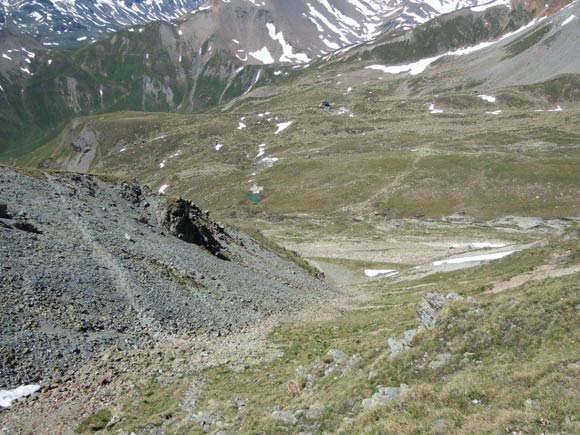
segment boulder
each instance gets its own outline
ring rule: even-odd
[[[436,370],[448,364],[448,363],[452,356],[451,353],[441,353],[443,354],[439,354],[429,363],[429,367],[433,370]]]
[[[381,386],[377,387],[377,392],[370,398],[364,399],[362,403],[363,408],[368,410],[373,408],[378,405],[391,402],[398,398],[410,390],[409,386],[405,384],[402,384],[398,387],[383,387]]]
[[[273,412],[272,412],[271,416],[273,420],[279,421],[287,425],[292,426],[296,425],[297,424],[297,420],[295,416],[295,415],[287,411],[277,410]]]

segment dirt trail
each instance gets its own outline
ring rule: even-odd
[[[544,279],[561,277],[570,275],[580,273],[580,265],[576,265],[560,268],[555,265],[543,265],[534,270],[534,271],[512,277],[510,280],[495,284],[493,288],[485,293],[490,294],[494,294],[503,292],[511,289],[516,288],[529,282],[545,280]]]

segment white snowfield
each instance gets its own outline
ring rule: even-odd
[[[399,272],[393,269],[365,269],[364,272],[366,276],[371,277],[381,276],[384,277],[390,277],[398,274]]]
[[[34,393],[40,390],[41,386],[33,384],[34,385],[24,385],[12,390],[0,390],[0,407],[5,408],[9,407],[13,401],[29,396]]]
[[[515,251],[508,251],[504,252],[485,254],[480,254],[482,255],[464,257],[441,260],[433,262],[432,265],[437,266],[448,264],[460,264],[464,263],[477,262],[490,261],[500,259],[512,255]]]

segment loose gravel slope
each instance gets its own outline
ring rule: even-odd
[[[246,235],[211,221],[208,214],[187,201],[171,199],[152,193],[145,187],[124,183],[111,184],[95,177],[72,174],[25,174],[6,168],[0,168],[0,285],[2,301],[0,310],[0,387],[12,387],[22,383],[43,382],[77,368],[114,344],[124,349],[150,345],[172,334],[189,334],[198,332],[223,335],[260,322],[270,315],[299,308],[318,299],[335,295],[334,291],[289,260],[263,247]]]

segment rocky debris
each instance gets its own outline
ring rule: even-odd
[[[304,411],[304,418],[308,420],[315,421],[317,421],[321,419],[324,412],[324,407],[320,406],[311,406],[311,407]]]
[[[166,198],[131,184],[114,185],[96,177],[74,174],[56,174],[45,177],[35,177],[5,168],[0,168],[0,204],[11,204],[10,213],[15,217],[0,227],[0,286],[3,297],[0,312],[0,386],[5,387],[36,383],[46,386],[66,376],[112,346],[118,346],[122,351],[147,348],[171,335],[208,334],[212,336],[223,336],[261,322],[271,315],[288,312],[337,293],[292,262],[264,248],[244,233],[224,229],[191,203],[179,200],[174,207],[168,206]],[[219,253],[227,252],[231,261],[224,261],[205,249],[199,249],[183,239],[195,239],[195,224],[203,243]],[[29,222],[33,227],[16,228],[14,221]],[[167,234],[168,228],[185,237],[181,239]],[[159,215],[165,216],[166,227],[159,224]]]
[[[120,194],[123,198],[129,202],[134,205],[142,205],[146,207],[150,206],[146,200],[146,195],[151,195],[151,190],[146,186],[141,186],[135,183],[131,183],[123,182],[120,189]]]
[[[448,364],[452,356],[451,353],[445,352],[447,353],[442,353],[435,356],[435,357],[429,364],[429,366],[432,370],[436,370]]]
[[[325,100],[320,103],[319,108],[327,110],[332,108],[332,104],[328,101]]]
[[[444,294],[435,292],[436,293],[427,293],[419,305],[417,312],[420,320],[425,327],[430,330],[434,328],[438,316],[444,307],[455,301],[463,300],[464,298],[455,293],[449,293],[445,295]]]
[[[475,223],[475,219],[464,212],[460,212],[447,216],[442,217],[442,221],[447,222],[461,224],[471,224]]]
[[[435,430],[440,429],[442,429],[451,425],[451,423],[449,420],[445,419],[435,419],[431,424],[431,428]]]
[[[289,426],[293,426],[297,424],[297,420],[296,416],[292,413],[287,411],[280,410],[276,410],[271,413],[271,418],[277,421],[279,421]]]
[[[194,204],[189,201],[180,198],[174,202],[170,203],[160,211],[160,224],[175,236],[189,243],[193,243],[206,249],[213,254],[222,259],[227,260],[228,258],[224,241],[229,237],[224,228],[220,225],[209,220],[209,214],[204,212]]]
[[[327,377],[331,375],[338,376],[342,376],[350,372],[356,368],[360,368],[362,363],[362,358],[358,354],[351,356],[342,351],[335,349],[330,349],[324,357],[320,358],[308,369],[301,366],[296,369],[296,378],[289,381],[288,386],[289,393],[294,396],[300,395],[305,390],[313,387],[316,381]]]
[[[387,387],[377,386],[377,392],[370,398],[364,399],[362,402],[363,409],[368,410],[373,408],[379,405],[391,402],[398,398],[410,390],[409,386],[405,384],[402,384],[398,387]]]
[[[208,432],[217,428],[221,428],[225,425],[223,417],[219,413],[204,411],[202,411],[193,416],[191,420],[197,423],[201,427],[204,432]]]

